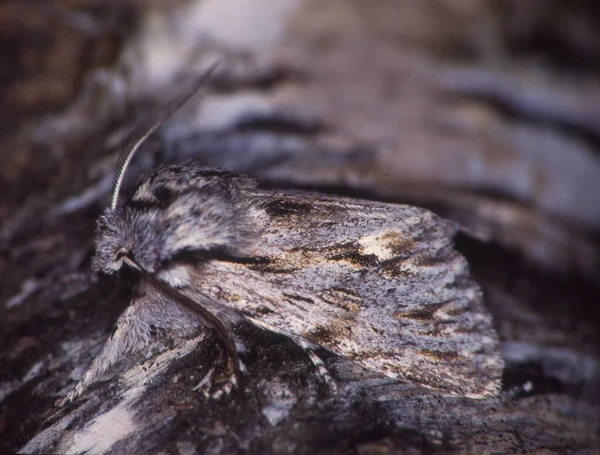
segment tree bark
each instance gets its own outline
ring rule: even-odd
[[[562,78],[553,67],[515,51],[514,44],[533,38],[515,31],[513,21],[484,1],[462,8],[451,1],[431,2],[260,1],[247,6],[206,0],[169,6],[157,1],[153,11],[140,2],[127,3],[139,17],[136,29],[115,33],[131,21],[122,9],[109,21],[92,1],[74,10],[57,7],[59,22],[35,22],[49,34],[77,30],[67,18],[92,19],[101,32],[73,39],[71,51],[80,56],[86,40],[113,50],[91,59],[90,66],[63,67],[83,88],[74,99],[76,82],[53,107],[68,106],[43,116],[24,108],[29,97],[10,98],[18,120],[1,138],[2,171],[0,271],[3,276],[0,297],[0,450],[30,453],[66,452],[115,453],[598,453],[600,419],[598,381],[600,182],[598,73],[569,61],[561,66]],[[82,375],[130,299],[130,288],[93,276],[88,265],[94,246],[95,221],[108,202],[116,146],[138,116],[178,91],[179,82],[198,73],[215,55],[223,59],[222,71],[208,84],[207,93],[151,138],[133,162],[124,189],[130,192],[140,172],[188,158],[249,174],[267,188],[293,188],[420,205],[463,224],[455,246],[468,258],[473,276],[482,287],[501,342],[506,365],[500,397],[479,400],[443,395],[419,385],[388,380],[326,351],[320,353],[340,389],[335,395],[317,377],[304,352],[284,337],[245,327],[240,336],[253,342],[247,356],[249,391],[243,400],[232,395],[220,400],[207,399],[195,388],[221,356],[218,344],[204,333],[190,338],[163,339],[144,354],[128,356],[81,398],[60,409],[56,404]],[[530,3],[519,12],[537,27],[557,27],[562,13],[544,10],[556,20],[543,23]],[[17,3],[0,7],[11,18],[19,12]],[[584,46],[578,56],[594,55],[594,46]],[[565,49],[576,48],[578,41],[572,37]],[[594,20],[577,12],[573,17]]]

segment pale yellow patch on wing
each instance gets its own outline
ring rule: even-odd
[[[361,253],[364,255],[374,255],[381,261],[392,259],[394,256],[394,252],[389,242],[385,241],[386,235],[389,233],[384,232],[361,237],[358,242],[362,249]]]

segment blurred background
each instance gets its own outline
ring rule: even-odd
[[[140,115],[177,93],[181,86],[219,59],[222,63],[204,92],[148,141],[127,175],[126,192],[142,172],[158,165],[192,159],[247,173],[269,188],[295,188],[424,206],[464,227],[456,242],[484,291],[507,357],[504,389],[529,396],[560,395],[571,407],[560,411],[588,423],[568,431],[576,448],[598,440],[598,428],[589,414],[598,405],[598,332],[600,321],[600,5],[596,0],[193,0],[129,0],[118,2],[96,0],[4,1],[0,6],[0,299],[7,326],[2,340],[10,344],[49,313],[42,303],[26,310],[22,302],[39,298],[50,283],[67,274],[88,273],[95,219],[108,202],[116,147]]]

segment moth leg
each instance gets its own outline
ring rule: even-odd
[[[322,360],[315,351],[316,346],[310,343],[305,340],[300,338],[301,339],[293,339],[297,344],[304,349],[313,364],[317,374],[321,380],[325,383],[332,393],[336,393],[338,389],[337,384],[331,375],[329,371]]]
[[[177,302],[181,307],[193,312],[203,320],[206,324],[214,329],[215,334],[219,340],[221,347],[225,350],[224,354],[226,361],[226,365],[224,379],[212,375],[204,387],[215,386],[221,390],[208,395],[217,398],[228,394],[236,387],[243,399],[243,389],[242,384],[243,376],[247,370],[239,355],[245,351],[244,345],[237,341],[234,336],[235,330],[235,325],[244,319],[241,315],[232,312],[221,304],[200,293],[196,293],[192,297],[149,276],[147,281]],[[220,383],[225,385],[219,387]]]
[[[325,383],[332,393],[336,393],[338,389],[337,385],[328,370],[323,361],[315,351],[320,347],[297,335],[290,334],[271,325],[255,319],[253,318],[248,318],[251,322],[260,328],[285,336],[294,341],[297,345],[303,349],[311,361],[316,371],[318,377]]]
[[[219,382],[215,376],[216,368],[211,368],[205,376],[192,390],[199,391],[206,398],[219,399],[230,394],[233,389],[239,385],[235,375],[230,375],[223,385],[216,385]]]
[[[210,391],[213,385],[216,368],[211,368],[201,381],[191,390],[196,391],[200,391],[207,399],[210,395]]]
[[[205,398],[219,399],[228,395],[236,388],[242,393],[241,382],[243,377],[247,372],[246,366],[240,359],[239,354],[245,352],[244,348],[236,343],[237,352],[233,355],[227,355],[231,353],[221,353],[225,355],[226,363],[221,374],[216,374],[218,367],[212,367],[209,371],[203,378],[192,390],[196,391],[200,391]]]
[[[200,391],[205,398],[219,399],[229,395],[236,388],[241,391],[239,372],[237,375],[232,369],[234,360],[230,358],[228,362],[228,370],[221,376],[216,375],[217,367],[212,367],[204,377],[192,390],[196,391]],[[245,374],[246,370],[244,364],[238,359],[241,369]]]
[[[212,398],[217,399],[227,395],[235,388],[241,391],[241,384],[243,377],[247,372],[247,370],[244,364],[239,357],[240,350],[237,350],[238,345],[236,343],[236,350],[235,355],[229,355],[227,358],[227,364],[224,378],[216,378],[215,383],[217,386],[217,390],[212,394]]]
[[[234,333],[233,328],[229,328],[228,333],[235,348],[233,352],[227,352],[223,353],[226,357],[226,365],[224,375],[221,377],[216,377],[213,383],[214,389],[216,389],[211,395],[211,397],[217,399],[227,395],[235,388],[242,394],[243,392],[242,382],[248,371],[245,365],[240,358],[240,354],[244,353],[246,349],[244,345],[236,341],[232,335]],[[230,349],[226,346],[228,350]]]

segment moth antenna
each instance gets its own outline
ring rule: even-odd
[[[170,117],[192,97],[212,74],[219,65],[219,62],[215,63],[185,91],[164,105],[150,113],[147,117],[134,126],[121,149],[118,158],[113,179],[112,196],[110,208],[114,210],[117,206],[119,193],[126,170],[133,156],[139,147],[154,131],[158,127]]]

